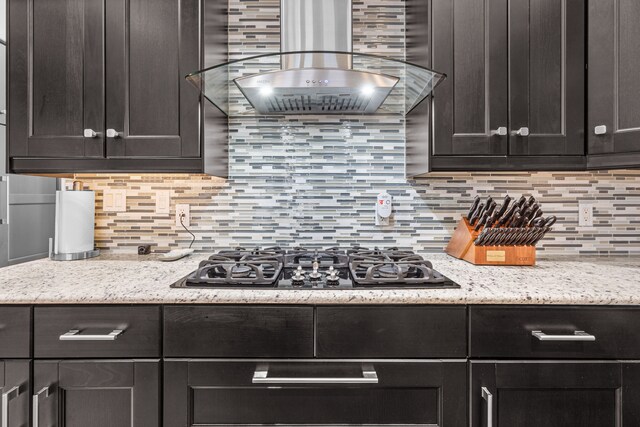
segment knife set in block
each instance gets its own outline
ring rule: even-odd
[[[516,201],[507,195],[500,206],[490,197],[483,203],[476,197],[466,217],[461,219],[445,251],[448,255],[479,265],[517,265],[530,266],[535,265],[536,253],[536,244],[551,230],[551,226],[557,221],[555,216],[544,218],[542,210],[533,196],[527,198],[523,196]]]

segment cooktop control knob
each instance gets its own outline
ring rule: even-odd
[[[304,283],[304,276],[303,271],[301,266],[298,266],[296,270],[295,274],[292,278],[292,285],[297,286],[302,286]]]
[[[318,270],[319,268],[319,264],[317,260],[314,260],[312,266],[313,270],[312,271],[309,275],[309,278],[312,280],[319,280],[321,277],[321,275]]]
[[[339,275],[338,277],[337,272],[333,267],[331,265],[328,271],[327,281],[327,285],[333,286],[337,286],[339,283]]]

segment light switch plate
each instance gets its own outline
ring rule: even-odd
[[[170,191],[164,190],[156,191],[155,210],[156,214],[161,214],[170,215]]]
[[[103,211],[108,212],[126,212],[126,190],[103,190]]]

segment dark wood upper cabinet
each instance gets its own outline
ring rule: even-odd
[[[9,0],[9,131],[9,150],[10,164],[14,172],[151,171],[184,172],[202,172],[200,132],[200,95],[183,77],[200,67],[200,6],[198,0],[95,0],[77,1],[55,0]]]
[[[637,48],[640,43],[640,32],[637,24],[640,19],[640,3],[635,0],[599,0],[588,2],[589,27],[588,32],[588,120],[587,133],[589,157],[589,167],[596,168],[638,166],[640,162],[640,85],[638,74],[640,67],[640,55]]]
[[[474,0],[433,0],[433,68],[449,76],[434,91],[433,155],[507,155],[507,137],[498,135],[498,129],[503,128],[505,134],[508,126],[508,80],[507,0],[478,1]]]
[[[40,157],[102,157],[104,153],[104,30],[102,0],[73,1],[59,0],[35,0],[31,2],[9,0],[9,6],[8,93],[9,156]],[[96,137],[84,138],[84,129],[96,131]]]
[[[509,155],[585,155],[584,131],[585,79],[585,2],[581,0],[511,0],[509,4],[509,123]]]
[[[489,0],[482,2],[470,0],[432,0],[432,67],[449,77],[435,89],[433,99],[433,137],[431,143],[431,170],[580,170],[586,167],[584,131],[585,85],[585,6],[582,0],[545,0],[541,1],[519,0]]]
[[[116,0],[106,2],[106,117],[106,129],[112,129],[119,134],[115,137],[107,136],[106,153],[108,157],[130,156],[155,157],[200,157],[199,124],[199,93],[183,77],[199,68],[199,11],[198,0]]]

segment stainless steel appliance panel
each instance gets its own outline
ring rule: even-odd
[[[281,0],[281,52],[310,51],[329,51],[352,52],[352,5],[351,0]],[[317,66],[313,61],[317,59],[312,55],[295,55],[291,57],[284,57],[282,67],[284,69]],[[350,63],[343,63],[340,67],[349,68]]]

